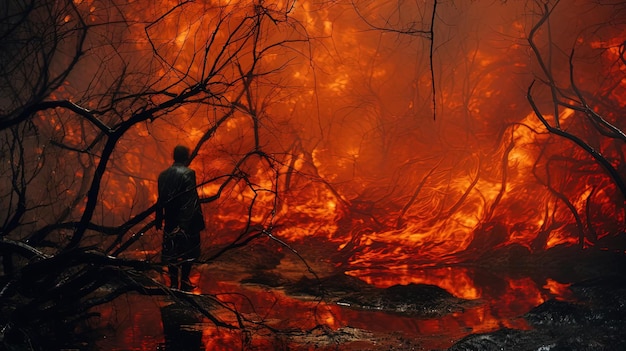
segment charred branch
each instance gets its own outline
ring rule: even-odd
[[[413,193],[409,200],[403,207],[400,215],[396,221],[396,228],[400,228],[402,226],[403,222],[402,218],[404,215],[413,204],[416,200],[421,190],[424,186],[426,182],[436,169],[434,166],[422,179],[418,186]]]
[[[567,107],[584,113],[591,121],[593,126],[597,127],[603,135],[624,140],[624,133],[596,113],[587,103],[583,95],[574,80],[574,50],[570,52],[569,59],[570,66],[569,73],[570,84],[577,96],[579,102],[575,105],[561,101],[562,90],[559,86],[553,75],[552,67],[544,58],[536,43],[536,37],[539,30],[547,23],[558,2],[551,7],[546,4],[542,6],[543,12],[541,17],[529,32],[528,41],[542,72],[546,79],[543,83],[549,87],[552,97],[554,110],[553,114],[554,122],[550,123],[545,117],[534,100],[532,91],[536,81],[531,84],[527,91],[527,98],[535,114],[549,132],[569,140],[589,154],[609,175],[624,198],[626,198],[626,183],[623,177],[611,162],[582,138],[563,129],[559,117],[559,106]],[[548,60],[553,56],[548,53]]]
[[[532,94],[533,83],[529,87],[527,94],[527,98],[531,105],[535,114],[541,121],[548,130],[548,131],[571,141],[584,150],[606,170],[615,183],[623,197],[626,197],[626,183],[617,169],[613,166],[609,160],[582,139],[558,127],[553,127],[543,115],[534,101]]]
[[[83,56],[89,26],[83,21],[82,14],[72,1],[63,2],[56,6],[50,2],[39,3],[30,0],[21,7],[16,4],[11,6],[2,21],[11,23],[0,35],[0,45],[5,47],[0,58],[3,74],[2,90],[12,93],[3,99],[3,109],[0,115],[0,131],[28,120],[38,111],[50,108],[51,101],[45,101],[51,93],[61,86],[77,65]],[[55,72],[53,66],[54,61],[67,47],[71,50],[68,62],[61,70]],[[34,69],[27,73],[15,69],[18,64],[32,64]],[[19,57],[7,57],[17,52],[16,47],[23,47]],[[73,18],[72,23],[62,24],[63,19],[67,16]],[[47,26],[40,27],[38,21],[46,21]]]
[[[426,38],[429,42],[429,65],[431,89],[432,101],[433,120],[436,120],[437,110],[437,92],[434,67],[433,61],[435,48],[435,20],[437,16],[437,12],[438,0],[434,0],[430,14],[430,20],[428,25],[428,29],[422,29],[414,28],[418,25],[418,21],[414,21],[403,27],[404,26],[397,27],[389,21],[392,21],[389,19],[383,19],[386,23],[383,25],[378,25],[374,23],[361,13],[357,4],[352,0],[352,6],[355,10],[362,21],[373,30],[384,32],[397,33],[397,34],[415,36]],[[403,11],[399,7],[397,11]]]

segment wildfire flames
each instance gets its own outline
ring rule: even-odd
[[[277,226],[273,234],[290,242],[313,236],[336,244],[337,250],[349,250],[346,266],[361,269],[377,263],[389,268],[451,259],[479,239],[497,245],[521,244],[533,250],[581,242],[577,230],[583,231],[585,246],[623,229],[623,200],[611,179],[591,157],[571,142],[548,133],[525,99],[527,87],[539,72],[526,41],[531,26],[539,20],[530,3],[505,3],[439,4],[436,25],[442,28],[434,38],[433,68],[435,79],[436,120],[433,115],[428,47],[430,40],[392,31],[426,30],[413,21],[425,16],[432,4],[403,4],[372,2],[320,4],[305,1],[297,4],[278,2],[269,7],[275,16],[293,16],[300,27],[278,32],[271,22],[261,29],[260,40],[270,43],[293,39],[296,43],[266,50],[259,63],[263,71],[278,70],[275,84],[257,83],[254,105],[235,111],[193,161],[205,196],[213,195],[220,185],[209,180],[231,171],[233,156],[252,149],[253,120],[243,112],[255,110],[262,150],[279,156],[273,166],[253,158],[239,166],[254,182],[254,186],[234,185],[218,203],[207,205],[212,229],[207,242],[227,242],[251,199],[255,197],[254,224]],[[209,51],[210,57],[233,32],[232,26],[254,10],[245,2],[199,2],[176,6],[178,2],[161,1],[144,8],[145,4],[131,3],[123,12],[135,22],[152,24],[124,27],[128,60],[136,65],[154,48],[166,63],[149,67],[159,86],[178,84],[177,70],[188,70],[185,79],[191,80],[207,67],[200,62],[201,40],[213,35],[216,43]],[[133,214],[134,204],[155,202],[155,174],[169,163],[170,145],[181,141],[193,146],[224,112],[222,107],[184,106],[151,123],[135,127],[131,136],[121,141],[113,160],[116,170],[108,171],[102,192],[104,221],[121,221]],[[578,13],[588,7],[556,8],[551,30],[553,42],[575,45],[579,56],[599,55],[593,71],[582,62],[576,72],[577,85],[584,87],[589,100],[598,101],[597,111],[619,126],[618,113],[626,101],[619,48],[623,28],[603,28],[603,32],[585,36],[571,26],[591,27],[590,19],[601,23],[609,16],[599,8],[595,18]],[[584,117],[569,107],[558,110],[562,128],[593,137],[593,145],[619,169],[623,169],[623,145],[597,135],[580,120]],[[51,134],[81,146],[91,138],[70,121],[58,121],[42,114],[42,121],[55,126]],[[76,3],[89,11],[91,20],[97,23],[107,8],[95,0]],[[554,75],[559,79],[568,74],[567,55],[553,54]],[[79,94],[82,84],[77,76],[63,87],[67,97]],[[547,91],[539,91],[536,100],[548,106],[551,101]],[[388,20],[389,30],[372,31],[368,24],[383,27]],[[583,228],[578,229],[572,210],[583,219]],[[230,66],[224,74],[235,74],[235,63],[219,62]],[[277,192],[279,204],[276,213],[271,213]]]
[[[203,238],[205,256],[259,227],[285,243],[317,241],[330,265],[380,287],[411,283],[437,284],[457,296],[474,299],[484,295],[463,270],[436,270],[420,277],[414,271],[436,265],[456,263],[483,252],[517,244],[535,253],[561,245],[609,248],[602,241],[624,232],[624,197],[608,169],[583,146],[548,129],[538,114],[554,127],[580,138],[623,178],[626,173],[626,139],[603,133],[588,119],[592,112],[619,130],[626,130],[622,116],[626,105],[625,24],[616,19],[616,8],[585,0],[556,4],[547,17],[542,1],[261,1],[130,1],[119,4],[104,0],[74,0],[75,13],[62,18],[67,25],[83,21],[90,27],[83,56],[72,74],[50,95],[54,101],[69,100],[91,111],[103,111],[96,117],[107,126],[120,126],[131,117],[205,84],[203,101],[196,103],[193,96],[132,125],[116,143],[101,182],[92,223],[112,227],[122,225],[155,203],[157,174],[171,163],[171,148],[180,142],[192,147],[201,197],[208,198],[221,191],[219,200],[203,204],[208,226]],[[57,110],[39,112],[36,123],[40,137],[27,141],[33,146],[26,162],[39,171],[36,181],[42,191],[29,198],[29,222],[21,236],[59,220],[79,220],[88,204],[87,192],[100,160],[102,130],[73,113]],[[161,234],[151,229],[133,247],[157,258]],[[535,306],[545,298],[526,281],[510,280],[511,297],[520,285]],[[114,239],[89,230],[87,240],[107,248]],[[557,296],[566,296],[564,286],[550,280],[543,289]],[[150,217],[131,229],[131,233],[150,222]],[[134,100],[132,91],[149,92]],[[91,150],[86,153],[72,153],[67,150]],[[59,240],[70,233],[59,232]]]
[[[433,68],[435,79],[436,120],[433,116],[427,39],[391,31],[426,30],[413,22],[427,13],[431,3],[399,7],[392,3],[371,2],[320,4],[305,1],[297,4],[279,2],[269,7],[275,16],[293,16],[301,26],[278,32],[271,22],[261,29],[260,39],[268,43],[290,40],[299,41],[290,47],[282,45],[264,53],[259,64],[268,73],[279,68],[275,84],[258,83],[254,105],[244,109],[257,111],[262,150],[280,155],[273,169],[254,159],[239,166],[255,181],[252,188],[237,183],[218,203],[209,205],[211,232],[206,243],[227,242],[250,199],[257,196],[253,222],[263,225],[276,224],[275,235],[293,242],[310,236],[335,243],[338,250],[350,250],[346,267],[365,268],[377,263],[392,269],[451,259],[480,237],[493,235],[496,245],[520,244],[535,250],[579,242],[574,216],[559,196],[566,197],[578,215],[584,217],[585,246],[623,229],[623,200],[609,177],[585,152],[566,140],[547,133],[527,102],[525,92],[537,70],[525,40],[538,15],[531,13],[532,4],[494,4],[490,2],[466,4],[439,4],[437,25],[442,28],[434,38]],[[125,38],[119,61],[111,59],[112,68],[128,60],[128,68],[150,73],[155,86],[172,87],[200,76],[206,65],[201,62],[202,40],[215,37],[208,56],[215,55],[235,29],[230,27],[255,10],[245,2],[199,2],[176,6],[178,1],[161,1],[148,5],[132,2],[121,9],[131,25],[111,34]],[[156,172],[169,164],[169,148],[178,141],[194,146],[225,110],[219,107],[184,106],[151,123],[137,126],[121,141],[112,159],[113,169],[105,173],[100,221],[110,225],[119,223],[155,199]],[[553,41],[575,44],[583,56],[598,52],[600,67],[576,69],[577,82],[594,99],[620,110],[626,102],[623,82],[611,78],[624,72],[618,49],[623,33],[616,27],[587,38],[571,27],[586,25],[591,16],[579,14],[576,6],[555,9],[560,16],[577,19],[574,23],[556,16],[552,24]],[[234,113],[193,161],[204,195],[214,194],[219,185],[209,180],[232,169],[232,156],[251,150],[252,119],[241,110]],[[94,133],[75,119],[41,114],[41,126],[49,126],[52,139],[78,146],[89,145]],[[621,170],[624,147],[595,135],[593,144]],[[592,134],[576,111],[562,107],[559,111],[562,128]],[[53,96],[79,100],[86,87],[83,76],[75,75]],[[88,12],[90,22],[99,23],[112,9],[97,1],[76,1],[79,10]],[[73,194],[91,166],[76,167],[77,160],[63,159],[54,169],[79,169],[65,188]],[[96,71],[98,80],[90,83],[106,87],[107,71],[85,63],[84,72]],[[154,48],[164,62],[143,64]],[[96,35],[90,40],[95,53],[106,39]],[[225,74],[235,74],[236,63],[222,61]],[[619,125],[616,110],[602,111],[599,103],[598,110]],[[368,23],[384,26],[388,18],[390,30],[372,31]],[[276,213],[269,214],[278,191],[280,204]],[[568,56],[554,55],[555,68]],[[569,73],[565,67],[554,72],[557,77]],[[188,70],[182,83],[177,76],[178,71]],[[604,21],[608,14],[599,12],[596,21]]]

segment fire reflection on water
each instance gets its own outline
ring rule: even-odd
[[[458,297],[477,300],[477,304],[462,311],[435,318],[422,318],[371,310],[362,310],[315,300],[295,298],[287,295],[281,290],[240,284],[241,274],[204,268],[192,278],[199,284],[200,292],[208,294],[215,293],[218,299],[227,305],[237,309],[242,316],[280,330],[310,330],[319,325],[324,325],[333,330],[348,327],[364,330],[373,337],[395,335],[419,344],[428,349],[444,349],[468,334],[493,331],[500,328],[529,329],[529,325],[520,317],[534,307],[551,298],[567,298],[567,286],[548,279],[543,286],[529,278],[505,278],[492,281],[481,281],[481,285],[471,282],[470,273],[466,267],[449,267],[412,272],[401,284],[418,283],[439,285]],[[156,350],[163,347],[165,338],[159,309],[172,302],[162,297],[149,298],[136,295],[127,295],[102,309],[101,325],[113,327],[107,336],[97,343],[101,349],[114,350]],[[193,327],[202,332],[203,347],[207,350],[241,350],[243,344],[250,348],[271,349],[278,343],[285,346],[291,343],[261,328],[245,332],[217,327],[208,320],[204,319]],[[389,281],[389,272],[369,272],[366,282],[385,288],[385,281]],[[216,316],[227,322],[236,322],[233,313],[216,312]],[[313,345],[291,345],[295,349],[308,349]]]

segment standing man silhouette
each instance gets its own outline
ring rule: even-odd
[[[189,160],[189,148],[179,145],[174,148],[173,154],[174,164],[162,172],[158,178],[158,198],[156,212],[156,229],[161,230],[164,220],[163,235],[162,260],[168,267],[168,273],[170,280],[170,287],[191,292],[194,288],[189,279],[193,262],[199,258],[200,252],[200,232],[205,228],[205,224],[196,187],[196,178],[195,171],[187,167]]]

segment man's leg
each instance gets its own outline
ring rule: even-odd
[[[188,261],[186,261],[181,264],[181,289],[185,291],[190,291],[194,289],[195,288],[191,283],[189,279],[190,274],[192,266],[192,262]]]
[[[168,265],[168,271],[170,279],[170,288],[178,289],[180,287],[179,282],[179,269],[178,265]]]

